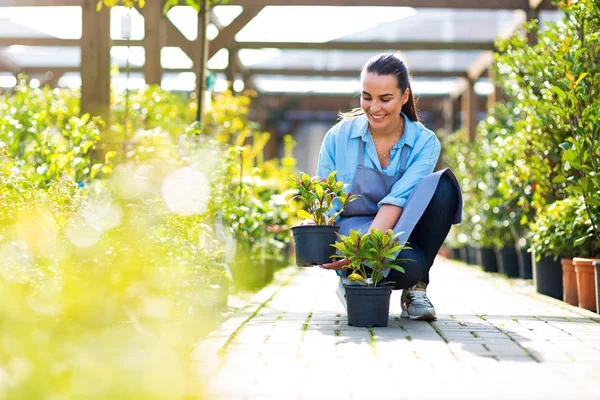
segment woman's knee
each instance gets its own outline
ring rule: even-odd
[[[392,276],[392,280],[395,282],[394,289],[404,289],[412,287],[422,280],[427,264],[426,258],[423,252],[415,246],[411,249],[402,251],[399,255],[396,264],[401,267],[405,272],[402,272],[395,270]]]

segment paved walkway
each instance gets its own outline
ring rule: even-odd
[[[473,267],[439,257],[432,270],[432,280],[428,292],[438,314],[438,320],[431,323],[400,319],[399,292],[393,293],[389,327],[372,329],[349,327],[344,309],[335,294],[336,275],[316,268],[290,268],[280,272],[277,282],[260,291],[246,307],[237,312],[195,350],[194,356],[199,362],[199,370],[205,375],[209,399],[451,399],[600,399],[600,318],[595,314],[534,293],[530,283],[517,280],[511,281],[482,272]]]

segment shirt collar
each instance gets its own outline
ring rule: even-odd
[[[407,117],[405,113],[400,112],[404,119],[405,125],[404,133],[403,137],[396,146],[406,144],[413,148],[417,139],[417,130],[416,123],[412,121]],[[368,121],[366,116],[363,115],[357,118],[357,123],[356,127],[352,131],[351,138],[356,138],[361,137],[364,142],[367,142],[369,133],[368,130]]]

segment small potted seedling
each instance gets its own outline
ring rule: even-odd
[[[335,249],[331,246],[336,242],[339,226],[335,225],[337,217],[341,214],[348,203],[359,196],[344,192],[345,184],[335,179],[336,172],[334,171],[326,178],[311,177],[304,173],[297,177],[290,178],[289,185],[296,193],[291,200],[299,202],[302,208],[297,211],[297,216],[311,223],[291,227],[294,240],[297,266],[311,266],[331,262],[331,258],[335,253]]]
[[[401,233],[396,234],[390,229],[384,232],[373,228],[367,233],[362,235],[360,231],[351,230],[348,236],[339,235],[339,241],[332,246],[339,251],[335,258],[347,258],[349,262],[348,267],[352,273],[347,278],[352,281],[360,281],[362,285],[345,285],[348,319],[348,324],[352,326],[371,327],[376,326],[383,327],[388,326],[390,297],[392,292],[391,282],[385,282],[384,272],[388,269],[394,269],[404,273],[404,269],[399,264],[407,259],[396,259],[399,252],[411,247],[401,244],[398,237]]]

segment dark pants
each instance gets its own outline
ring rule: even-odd
[[[401,289],[410,288],[420,281],[429,284],[429,271],[437,254],[449,232],[458,206],[458,196],[457,189],[446,175],[442,175],[436,190],[429,204],[410,236],[407,243],[412,249],[404,250],[398,255],[398,264],[405,269],[404,273],[392,269],[385,280],[395,282],[394,289]],[[401,261],[401,259],[408,259],[411,261]]]

